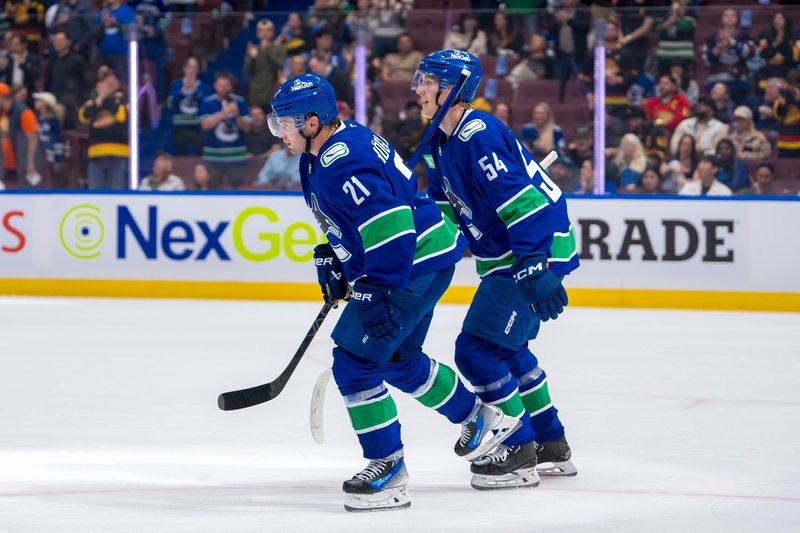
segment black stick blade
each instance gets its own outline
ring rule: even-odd
[[[246,389],[221,393],[218,398],[218,405],[221,410],[227,411],[236,410],[253,406],[266,402],[276,397],[282,387],[278,390],[270,383]]]

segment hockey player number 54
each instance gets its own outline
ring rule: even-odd
[[[498,158],[494,151],[491,155],[495,163],[487,162],[490,156],[485,156],[478,160],[479,164],[486,174],[486,178],[490,181],[494,180],[499,174],[500,169],[501,170],[508,173],[508,169],[501,159]]]
[[[349,193],[356,205],[360,205],[371,193],[355,176],[351,176],[351,178],[343,184],[342,188],[344,192]],[[356,189],[357,187],[363,195],[362,197]]]
[[[540,177],[541,175],[542,182],[539,188],[544,192],[545,192],[552,202],[556,203],[561,196],[562,192],[559,187],[555,184],[542,167],[533,159],[527,161],[521,144],[517,140],[517,143],[521,158],[528,174],[531,179],[533,180],[538,170]]]

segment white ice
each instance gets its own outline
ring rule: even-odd
[[[325,418],[326,444],[315,445],[309,433],[308,412],[312,383],[330,361],[332,314],[282,395],[272,402],[237,412],[220,412],[215,401],[220,392],[258,384],[274,378],[289,360],[319,308],[318,303],[0,298],[0,532],[330,532],[569,531],[650,532],[673,531],[736,532],[800,531],[800,334],[800,314],[619,310],[570,308],[556,323],[546,323],[532,348],[550,377],[550,389],[565,424],[579,474],[572,479],[544,479],[538,489],[485,493],[470,489],[467,464],[450,451],[459,429],[399,392],[395,393],[401,418],[410,480],[411,510],[386,513],[346,514],[340,483],[365,465],[335,385],[328,387]],[[426,346],[429,355],[452,363],[452,346],[466,307],[439,306]]]

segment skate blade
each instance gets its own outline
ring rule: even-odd
[[[560,462],[547,462],[538,464],[536,468],[539,475],[546,477],[573,477],[577,475],[577,469],[574,465],[571,460]]]
[[[525,488],[529,487],[534,488],[539,486],[540,482],[540,478],[535,467],[532,468],[522,469],[504,475],[496,476],[491,476],[479,474],[473,474],[471,482],[471,486],[477,490],[499,490],[506,489]]]
[[[521,420],[503,414],[501,419],[491,430],[492,434],[487,434],[477,448],[466,454],[464,457],[467,461],[472,462],[486,455],[498,445],[504,441],[522,426]]]
[[[345,510],[349,512],[370,512],[399,510],[409,508],[411,504],[409,495],[405,486],[388,489],[372,494],[346,494],[344,506]]]

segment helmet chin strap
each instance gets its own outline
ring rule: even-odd
[[[302,137],[306,140],[305,149],[305,153],[311,153],[311,146],[312,140],[316,138],[321,132],[323,125],[318,122],[318,125],[312,136],[308,136],[304,134],[303,130],[300,131]]]

